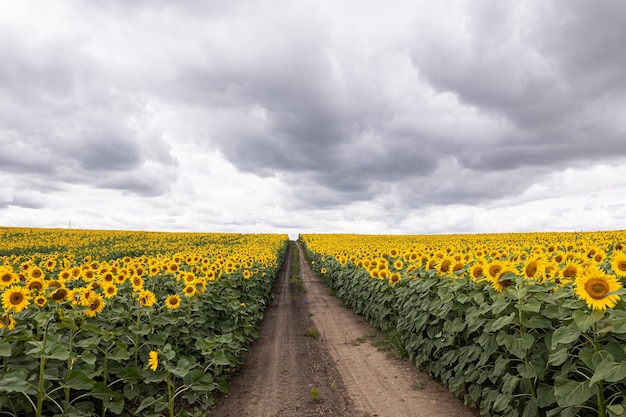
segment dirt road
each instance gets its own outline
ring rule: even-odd
[[[221,417],[327,416],[358,417],[476,417],[478,413],[466,407],[444,388],[424,374],[417,371],[410,361],[397,358],[380,348],[381,339],[373,328],[351,310],[344,307],[342,301],[330,295],[329,290],[317,278],[304,258],[302,250],[298,247],[301,280],[290,280],[291,261],[286,261],[274,288],[274,298],[263,320],[259,339],[253,346],[242,367],[231,380],[232,394],[222,399],[221,403],[211,411],[210,416]]]

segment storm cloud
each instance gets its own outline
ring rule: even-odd
[[[580,207],[601,207],[587,204],[597,186],[626,165],[626,53],[621,45],[626,36],[626,6],[617,0],[591,4],[587,2],[446,1],[442,4],[424,1],[280,1],[268,4],[255,0],[220,2],[142,0],[138,2],[0,2],[0,57],[0,179],[4,181],[0,209],[4,223],[25,223],[36,213],[59,212],[40,225],[54,225],[72,214],[59,200],[60,195],[87,206],[95,200],[147,214],[126,224],[124,210],[110,212],[110,222],[82,219],[93,227],[231,228],[285,230],[316,230],[315,216],[330,216],[323,229],[412,232],[421,227],[430,232],[483,231],[490,223],[482,213],[501,212],[503,206],[532,204],[537,214],[518,223],[519,215],[508,218],[510,230],[549,228],[557,214],[554,199],[578,196]],[[618,223],[617,209],[626,203],[616,197],[600,210]],[[565,171],[574,173],[577,189],[555,186]],[[595,228],[572,219],[570,224],[559,223],[558,229]],[[611,183],[616,196],[626,185],[626,180]],[[434,229],[419,222],[420,215],[430,219]],[[438,222],[437,214],[459,218]]]

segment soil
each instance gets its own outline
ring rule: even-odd
[[[416,369],[413,363],[394,354],[382,336],[360,316],[344,306],[341,300],[331,295],[329,289],[317,278],[304,257],[301,247],[297,245],[300,261],[300,277],[291,277],[291,257],[289,252],[273,289],[273,298],[262,321],[259,338],[253,345],[244,363],[229,382],[232,393],[220,399],[219,404],[210,410],[209,417],[311,417],[316,416],[351,417],[477,417],[478,412],[467,407],[461,401],[430,377]]]

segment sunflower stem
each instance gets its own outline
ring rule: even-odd
[[[67,363],[67,369],[68,375],[70,374],[73,366],[73,361],[71,356],[72,354],[73,349],[73,345],[74,331],[70,329],[69,334],[69,340],[68,351],[69,353]],[[70,388],[64,388],[65,396],[65,400],[69,405],[70,392]]]
[[[134,364],[135,370],[138,366],[138,360],[139,340],[139,332],[138,332],[140,324],[141,310],[141,305],[137,310],[137,331],[135,334],[135,338],[134,345],[135,349],[134,354]]]
[[[39,377],[37,393],[38,395],[37,399],[36,416],[38,417],[42,416],[43,406],[43,402],[45,397],[44,388],[45,374],[46,352],[47,333],[48,333],[49,326],[53,318],[47,320],[44,330],[42,344],[42,353],[40,358]]]
[[[596,383],[598,391],[597,396],[598,417],[606,417],[606,410],[604,394],[603,381],[601,380]],[[597,322],[594,322],[592,327],[593,331],[593,341],[595,353],[600,351],[599,335],[597,326]]]

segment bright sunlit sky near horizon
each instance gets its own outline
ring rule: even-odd
[[[626,2],[621,1],[403,0],[301,0],[165,1],[0,0],[0,226],[260,233],[338,233],[413,234],[626,229]]]

